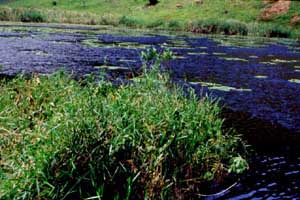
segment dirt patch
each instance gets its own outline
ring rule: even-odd
[[[286,0],[268,1],[264,0],[264,2],[267,6],[266,7],[262,12],[261,15],[261,19],[264,20],[270,20],[274,15],[278,15],[287,13],[289,10],[291,4],[291,0]]]
[[[300,25],[300,16],[298,14],[294,14],[290,22],[292,26],[293,25],[296,26],[296,25]]]

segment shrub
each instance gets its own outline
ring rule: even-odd
[[[147,24],[146,25],[147,28],[152,28],[159,27],[163,25],[164,25],[164,21],[162,20],[156,20]]]
[[[172,20],[168,22],[167,25],[169,28],[178,29],[182,27],[182,26],[179,21],[175,20]]]
[[[144,23],[140,20],[138,20],[134,18],[126,16],[122,16],[119,21],[119,24],[125,25],[129,27],[138,27],[143,25]]]
[[[20,20],[23,22],[44,22],[46,21],[45,16],[40,13],[40,12],[32,10],[25,10],[20,16]]]
[[[118,25],[118,20],[113,17],[114,16],[109,14],[107,15],[108,14],[101,16],[99,22],[99,24],[104,25]]]
[[[271,26],[267,27],[264,31],[264,35],[262,36],[267,37],[278,37],[287,38],[291,37],[292,33],[290,29],[288,28],[277,26]]]
[[[3,7],[1,8],[0,9],[0,21],[7,21],[11,20],[11,9]]]

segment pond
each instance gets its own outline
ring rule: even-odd
[[[215,98],[221,98],[220,102],[224,107],[225,126],[233,127],[252,145],[255,150],[251,156],[251,170],[243,177],[230,183],[233,187],[221,194],[203,197],[209,199],[300,199],[300,150],[298,146],[300,142],[300,44],[293,40],[240,37],[210,36],[193,35],[172,33],[117,29],[110,27],[99,27],[48,25],[21,25],[7,24],[0,26],[0,76],[11,77],[21,73],[29,74],[33,73],[46,74],[52,73],[62,68],[69,72],[77,79],[83,78],[89,74],[99,75],[105,73],[105,77],[116,84],[126,83],[131,74],[140,75],[142,63],[140,57],[141,51],[153,46],[159,50],[169,48],[175,55],[176,59],[163,63],[164,67],[170,71],[173,81],[187,88],[192,86],[200,96],[208,94]],[[217,188],[216,193],[221,189]]]

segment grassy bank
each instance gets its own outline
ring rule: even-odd
[[[132,84],[114,88],[111,83],[103,80],[96,84],[92,78],[78,82],[71,79],[63,73],[59,73],[49,76],[34,76],[28,80],[21,76],[10,80],[1,80],[0,85],[0,151],[1,155],[0,166],[0,199],[72,199],[76,198],[105,199],[158,199],[166,197],[186,197],[197,194],[200,183],[209,183],[219,181],[230,174],[240,173],[247,169],[247,163],[240,155],[238,151],[243,147],[240,138],[222,130],[223,121],[220,117],[220,109],[216,102],[212,102],[209,98],[198,99],[191,90],[188,96],[183,94],[182,89],[170,83],[167,74],[158,73],[159,62],[155,62],[153,70],[148,70]],[[143,54],[143,58],[149,60],[154,58],[150,51]],[[163,53],[160,58],[168,55]]]
[[[290,18],[296,13],[300,14],[300,1],[293,1],[291,7],[290,11],[286,14],[281,15],[267,21],[261,21],[259,17],[261,10],[264,6],[261,0],[238,1],[234,0],[213,0],[215,1],[204,0],[202,4],[198,4],[194,1],[186,0],[176,2],[169,0],[165,0],[154,6],[148,7],[144,5],[148,2],[144,0],[112,1],[108,1],[104,0],[100,1],[93,0],[87,1],[75,1],[63,0],[59,1],[43,0],[37,2],[30,0],[24,0],[20,1],[8,1],[1,3],[0,16],[0,20],[27,21],[30,17],[30,12],[34,12],[32,21],[38,21],[42,20],[46,22],[94,24],[125,25],[130,27],[149,28],[157,28],[190,31],[201,33],[214,33],[229,34],[252,35],[274,37],[299,37],[300,33],[299,26],[290,26]]]

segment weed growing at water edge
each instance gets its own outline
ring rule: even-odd
[[[115,87],[109,82],[101,79],[96,85],[92,77],[81,82],[76,82],[63,73],[59,73],[49,76],[35,76],[28,80],[21,76],[9,81],[1,81],[0,100],[0,149],[1,156],[0,189],[1,199],[36,198],[51,199],[98,198],[112,198],[127,199],[162,198],[176,194],[184,195],[184,189],[207,181],[219,179],[231,173],[239,173],[245,170],[247,165],[243,158],[238,154],[237,150],[242,144],[239,137],[222,131],[223,120],[219,117],[221,110],[216,102],[212,102],[208,97],[199,100],[195,93],[191,90],[188,95],[184,94],[181,88],[175,85],[171,87],[167,74],[153,70],[149,70],[133,84]],[[145,60],[152,59],[156,60],[154,64],[159,65],[161,61],[170,57],[172,52],[160,52],[151,48],[148,53],[143,53]]]
[[[27,10],[20,14],[20,20],[23,22],[45,22],[46,20],[45,18],[40,12],[32,10]]]

